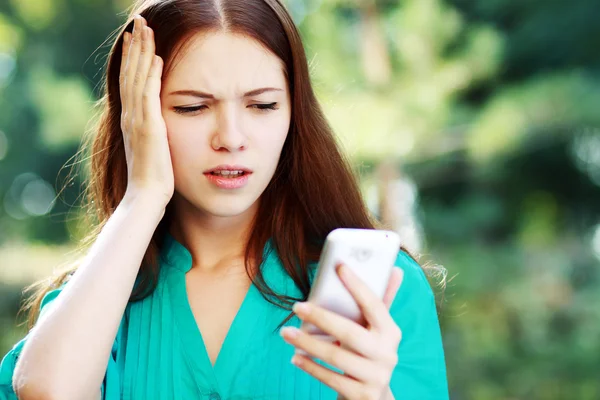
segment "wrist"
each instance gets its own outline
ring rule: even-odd
[[[168,201],[164,195],[151,190],[133,190],[127,189],[127,190],[120,204],[127,208],[135,207],[136,208],[142,208],[150,215],[155,215],[161,220],[165,212]]]

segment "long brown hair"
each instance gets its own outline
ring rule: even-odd
[[[283,61],[292,101],[292,113],[289,131],[275,174],[262,196],[245,253],[246,268],[265,299],[288,310],[296,299],[275,292],[268,287],[260,271],[249,272],[249,260],[257,260],[260,265],[265,244],[270,237],[285,269],[306,298],[310,288],[308,265],[318,260],[326,235],[335,228],[384,228],[368,211],[359,189],[357,176],[349,161],[342,152],[316,98],[311,85],[308,64],[299,32],[283,5],[277,0],[140,0],[132,7],[127,23],[120,29],[109,53],[102,97],[98,102],[100,118],[93,132],[84,143],[83,149],[90,149],[90,178],[85,188],[85,206],[93,228],[81,244],[86,247],[93,243],[123,197],[127,186],[127,169],[120,123],[121,107],[119,92],[119,76],[124,32],[132,30],[134,16],[141,13],[155,33],[156,52],[165,62],[164,75],[168,74],[176,58],[194,34],[208,30],[225,30],[255,39]],[[131,293],[131,301],[139,300],[151,293],[157,283],[160,247],[172,214],[171,202],[156,229],[140,266],[139,283]],[[38,289],[25,306],[29,311],[29,327],[33,327],[43,295],[62,284],[77,267],[76,262],[60,274],[31,286]]]

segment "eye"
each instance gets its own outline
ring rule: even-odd
[[[205,105],[198,105],[200,106],[187,107],[175,106],[174,109],[175,112],[181,114],[186,114],[204,110],[204,109],[209,108]],[[274,103],[254,104],[248,107],[253,108],[263,112],[267,112],[273,110],[278,110],[277,102],[272,102]]]
[[[175,106],[174,108],[175,112],[181,114],[185,114],[194,112],[202,110],[208,107],[204,105],[200,105],[198,106],[189,107],[185,107]]]
[[[249,106],[256,109],[258,109],[256,110],[267,112],[271,110],[276,110],[278,109],[276,101],[272,103],[260,104],[254,104]]]

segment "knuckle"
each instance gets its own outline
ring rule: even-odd
[[[382,396],[383,389],[381,388],[388,385],[386,383],[384,386],[374,387],[369,389],[367,393],[368,399],[373,400],[379,400],[383,397]]]
[[[375,381],[376,387],[380,389],[383,388],[387,387],[389,383],[389,380],[384,374],[380,374],[376,379]],[[378,389],[377,392],[379,391]]]
[[[368,391],[368,399],[373,400],[380,400],[382,396],[382,392],[381,387],[377,388],[373,388]]]
[[[334,388],[342,388],[344,384],[342,375],[334,375],[331,379],[331,386]]]
[[[398,325],[394,324],[393,325],[390,330],[390,335],[394,340],[398,345],[402,339],[402,332]]]
[[[376,398],[373,394],[373,390],[369,388],[366,388],[359,392],[358,394],[358,398],[361,400],[375,400]]]
[[[377,315],[378,308],[379,304],[378,305],[377,301],[370,297],[368,297],[363,299],[363,304],[364,304],[363,308],[366,314],[367,313],[373,315]]]
[[[355,337],[352,333],[348,331],[343,331],[345,332],[340,333],[338,339],[341,343],[353,343],[355,338]]]
[[[333,365],[340,365],[342,362],[342,354],[338,347],[333,347],[328,350],[328,352],[327,357]]]
[[[398,356],[396,352],[389,352],[389,354],[386,358],[386,363],[389,367],[393,369],[397,364],[398,362]]]

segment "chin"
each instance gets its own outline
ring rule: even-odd
[[[242,214],[248,210],[248,208],[242,209],[238,207],[236,208],[218,207],[210,209],[206,209],[205,212],[215,217],[233,217],[238,216]]]
[[[204,210],[208,214],[218,217],[231,217],[243,214],[254,206],[255,202],[248,198],[234,197],[227,199],[220,198],[217,196],[208,203],[202,202],[205,204],[197,204],[197,207]]]

